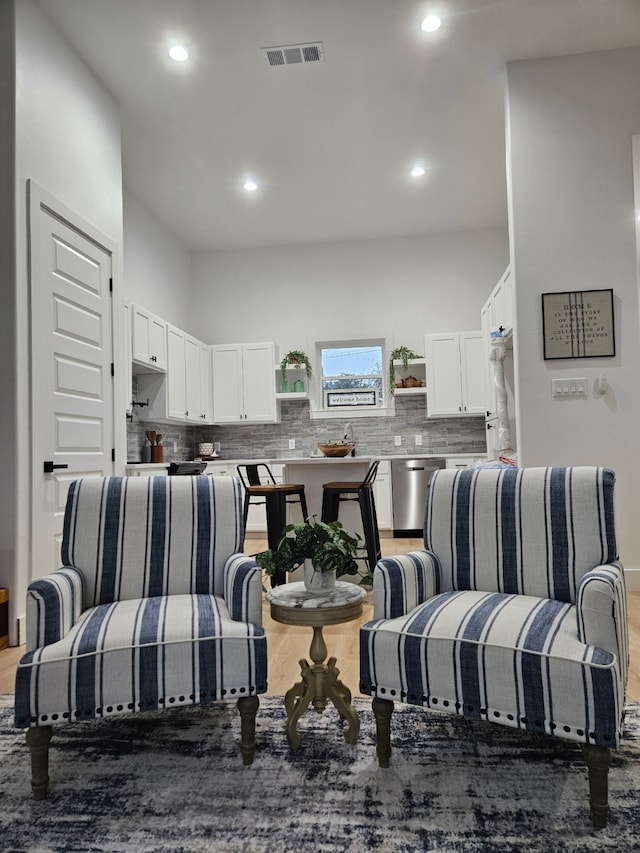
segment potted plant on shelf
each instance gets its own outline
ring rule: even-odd
[[[393,349],[390,354],[389,371],[389,390],[391,395],[393,395],[395,391],[395,368],[394,361],[400,361],[405,369],[408,367],[409,360],[422,358],[412,350],[405,346],[400,346],[400,347]]]
[[[255,560],[269,576],[282,572],[290,572],[302,566],[304,567],[304,582],[309,591],[318,594],[330,592],[333,588],[337,577],[362,574],[355,557],[362,548],[360,535],[347,532],[339,521],[325,523],[314,518],[301,523],[290,524],[285,527],[276,547],[257,554]],[[360,584],[370,583],[371,574],[368,572],[362,576]]]
[[[312,367],[308,356],[302,351],[291,350],[285,354],[280,364],[281,379],[284,388],[286,380],[286,372],[287,368],[297,368],[305,370],[307,378],[311,378],[312,374]]]

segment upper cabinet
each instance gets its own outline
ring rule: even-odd
[[[516,435],[515,410],[515,388],[514,361],[512,355],[514,323],[514,277],[509,266],[494,288],[481,310],[481,319],[484,339],[486,372],[487,376],[486,417],[488,455],[490,459],[497,458],[501,451],[507,450],[513,455]]]
[[[514,309],[513,278],[511,269],[509,266],[494,288],[481,310],[481,321],[485,350],[484,354],[486,377],[486,417],[490,419],[496,417],[498,406],[494,364],[490,356],[492,335],[497,332],[502,332],[501,336],[507,348],[512,348],[512,340]]]
[[[167,368],[167,323],[160,318],[138,305],[134,304],[131,307],[131,329],[132,363],[134,373],[165,372]]]
[[[169,324],[167,328],[167,370],[165,375],[148,373],[137,377],[138,397],[142,400],[149,399],[149,410],[144,415],[150,419],[171,420],[204,424],[211,423],[211,380],[208,348],[205,344],[186,334],[181,330]]]
[[[170,325],[168,329],[168,366],[167,377],[168,417],[198,423],[211,423],[210,382],[210,375],[208,353],[208,347],[198,340],[186,334],[181,330]]]
[[[429,417],[460,416],[484,414],[486,395],[486,353],[482,331],[429,334],[425,336],[426,367],[427,377],[427,412]]]
[[[211,346],[212,362],[213,410],[213,422],[217,424],[228,423],[273,423],[279,421],[279,410],[276,398],[276,386],[274,369],[275,355],[275,344],[271,342],[259,343],[217,345]]]
[[[513,315],[514,311],[513,300],[513,280],[511,268],[509,266],[492,291],[482,310],[482,323],[485,334],[499,329],[505,338],[509,337],[513,330]]]

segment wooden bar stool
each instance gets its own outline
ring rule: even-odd
[[[299,503],[304,521],[308,518],[304,484],[277,483],[268,465],[263,463],[237,465],[237,470],[245,491],[243,513],[243,523],[245,531],[250,503],[257,505],[264,504],[266,509],[268,545],[270,549],[275,549],[287,522],[287,504]],[[286,582],[286,572],[278,572],[270,578],[272,587]]]
[[[360,482],[331,482],[323,485],[323,496],[321,520],[326,523],[338,520],[340,502],[345,501],[357,501],[360,507],[369,572],[373,572],[376,564],[381,557],[381,550],[373,488],[379,464],[378,460],[372,463],[364,479]]]

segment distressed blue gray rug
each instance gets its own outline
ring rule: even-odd
[[[257,732],[258,749],[253,766],[243,767],[238,749],[239,717],[234,706],[219,705],[145,714],[103,722],[56,727],[50,750],[50,798],[39,803],[31,799],[29,761],[23,733],[13,729],[12,696],[0,697],[0,851],[47,851],[189,853],[280,853],[297,850],[312,853],[396,853],[468,851],[475,853],[576,853],[580,851],[640,851],[640,705],[628,706],[626,736],[610,771],[610,820],[607,829],[596,832],[589,823],[587,774],[577,745],[397,704],[392,721],[392,767],[380,770],[375,754],[373,719],[368,699],[355,699],[362,723],[357,746],[348,746],[341,737],[340,720],[331,706],[321,716],[310,710],[301,721],[302,745],[291,755],[285,737],[282,698],[261,698]]]

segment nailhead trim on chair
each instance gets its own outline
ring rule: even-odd
[[[539,730],[543,732],[560,728],[567,734],[574,734],[577,739],[584,739],[585,743],[600,741],[611,742],[611,736],[607,733],[598,733],[590,730],[585,737],[585,729],[578,727],[573,727],[552,722],[537,720],[531,721],[525,716],[519,717],[519,723],[529,731]],[[475,707],[471,705],[463,706],[462,703],[436,697],[417,696],[400,692],[399,700],[420,706],[432,706],[437,709],[438,704],[447,709],[453,707],[459,716],[470,716],[476,713]],[[398,698],[398,691],[382,687],[378,688],[374,685],[367,685],[366,691],[362,684],[361,689],[365,693],[382,698]],[[491,716],[498,720],[507,720],[513,724],[516,716],[509,712],[494,710],[489,713],[486,708],[480,708],[478,712],[480,716],[486,716],[491,723]],[[520,728],[519,724],[514,726],[516,728]]]

